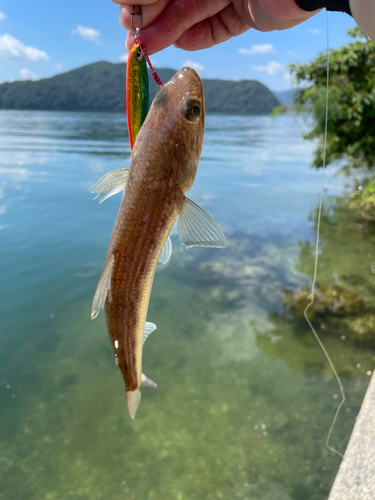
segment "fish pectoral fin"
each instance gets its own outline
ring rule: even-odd
[[[95,319],[98,315],[101,309],[103,309],[106,301],[108,291],[110,290],[110,286],[113,267],[115,260],[115,255],[113,254],[111,258],[108,262],[103,272],[98,284],[94,297],[92,305],[91,316],[91,320]]]
[[[161,251],[158,261],[159,264],[165,264],[169,261],[172,254],[172,244],[170,236],[169,235]]]
[[[153,323],[147,322],[145,323],[143,339],[143,344],[144,344],[146,340],[151,333],[157,329],[157,326]]]
[[[141,384],[142,386],[151,387],[156,389],[158,387],[156,383],[147,377],[142,373],[141,378]]]
[[[128,411],[131,418],[134,419],[137,410],[141,399],[141,393],[139,389],[134,390],[136,391],[126,391],[126,395]]]
[[[178,217],[178,230],[181,243],[188,248],[194,246],[214,247],[221,248],[225,247],[227,243],[226,239],[222,231],[214,219],[195,203],[186,197],[185,198],[181,211]]]
[[[91,193],[98,193],[95,198],[95,199],[104,194],[106,195],[101,199],[99,203],[101,203],[110,197],[125,189],[126,184],[130,169],[130,167],[123,167],[109,172],[104,175],[98,180],[93,189]]]

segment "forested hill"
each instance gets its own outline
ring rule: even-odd
[[[0,84],[0,109],[39,110],[125,112],[125,87],[126,63],[113,64],[108,62],[101,61],[48,78],[35,81],[18,81]],[[248,80],[236,81],[203,79],[206,105],[206,112],[216,113],[250,115],[255,114],[268,114],[280,103],[268,88],[259,82]],[[176,70],[163,68],[157,70],[162,82],[168,81],[174,74]],[[150,92],[151,101],[159,87],[149,72]]]

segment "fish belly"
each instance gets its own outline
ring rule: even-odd
[[[152,284],[159,256],[163,246],[171,230],[183,201],[183,194],[167,192],[153,197],[149,191],[145,200],[142,192],[134,193],[127,189],[126,194],[123,198],[111,240],[108,256],[116,255],[111,282],[110,291],[107,298],[105,308],[108,330],[112,345],[128,391],[135,391],[141,385],[142,365],[143,336]]]

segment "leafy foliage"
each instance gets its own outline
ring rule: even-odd
[[[35,81],[17,81],[0,85],[0,109],[54,110],[63,111],[92,111],[125,112],[125,96],[126,64],[122,63],[117,64],[101,61],[53,77]],[[215,80],[203,79],[205,93],[206,111],[210,113],[252,115],[250,114],[268,114],[280,103],[266,86],[256,81],[246,80],[241,81]],[[174,75],[175,69],[161,68],[158,73],[164,83]],[[152,100],[159,88],[149,71],[150,99]]]
[[[374,156],[375,152],[375,43],[367,38],[359,28],[354,28],[347,31],[355,40],[340,48],[330,51],[329,62],[330,71],[329,86],[328,130],[327,153],[327,164],[335,160],[346,159],[345,169],[362,167],[370,169],[375,166]],[[298,91],[295,95],[294,100],[298,111],[313,117],[312,129],[304,135],[308,139],[319,139],[313,164],[317,169],[323,165],[323,144],[325,124],[326,100],[327,60],[326,54],[322,53],[309,64],[295,64],[290,66],[291,71],[297,83],[312,83],[309,87]]]
[[[375,220],[375,177],[373,174],[368,180],[364,188],[361,184],[352,194],[351,193],[349,207],[355,210],[360,211],[362,217],[368,220]]]

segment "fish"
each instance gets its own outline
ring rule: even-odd
[[[131,150],[133,147],[140,129],[147,115],[149,106],[149,95],[148,76],[146,60],[139,44],[134,44],[129,53],[127,64],[126,89],[126,107],[128,130]]]
[[[147,337],[156,329],[156,325],[146,320],[152,284],[158,263],[163,264],[169,261],[172,251],[170,233],[176,221],[182,249],[198,246],[223,248],[226,244],[226,238],[217,223],[201,208],[184,194],[193,186],[203,143],[205,111],[203,86],[200,78],[194,69],[186,67],[176,73],[174,77],[159,90],[154,99],[145,121],[140,130],[131,155],[131,165],[105,174],[94,187],[93,191],[106,198],[120,191],[124,192],[110,241],[104,270],[99,282],[92,305],[91,318],[95,318],[104,306],[108,331],[116,363],[119,367],[125,383],[127,406],[130,417],[134,419],[141,397],[140,386],[157,387],[156,383],[142,373],[143,346]]]

